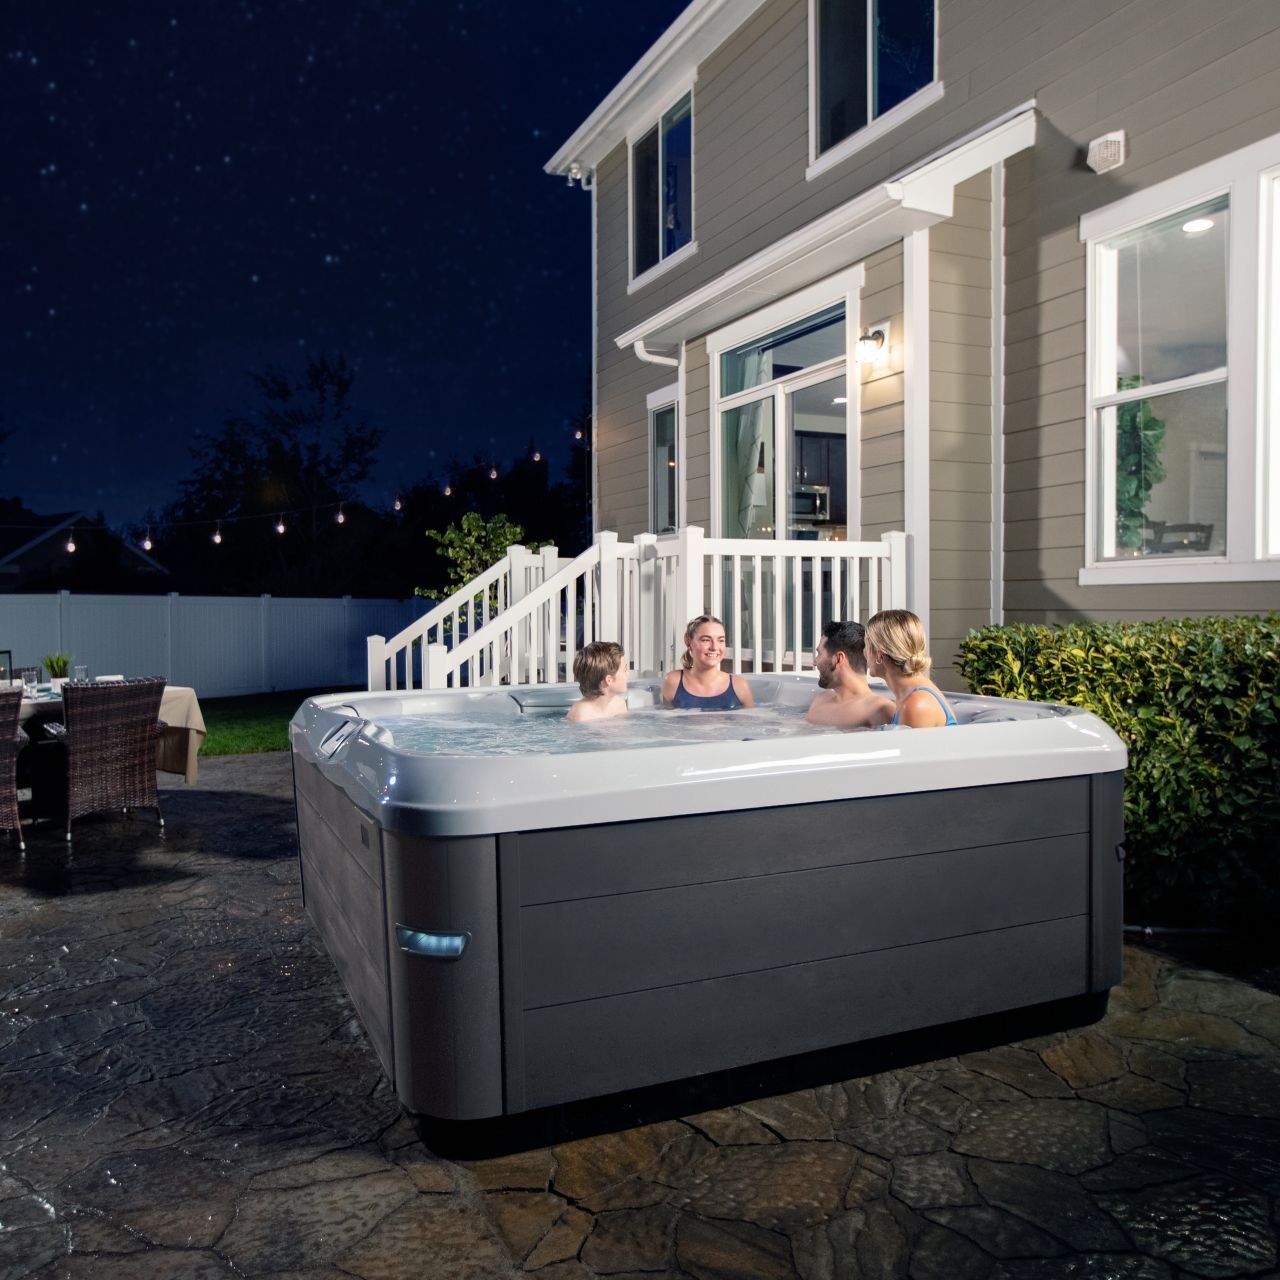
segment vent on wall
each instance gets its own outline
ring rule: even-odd
[[[1096,173],[1101,174],[1120,167],[1125,161],[1127,153],[1126,134],[1122,129],[1102,135],[1092,140],[1088,146],[1086,161],[1088,167]]]

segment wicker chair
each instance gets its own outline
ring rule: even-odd
[[[17,832],[19,849],[25,851],[17,798],[16,767],[18,753],[28,740],[18,723],[22,694],[22,688],[0,688],[0,828]]]
[[[71,840],[71,823],[76,817],[112,809],[155,808],[162,828],[164,821],[158,801],[156,778],[156,747],[164,726],[158,719],[161,698],[167,681],[159,676],[109,684],[93,682],[68,682],[63,686],[64,724],[58,736],[65,744],[67,753],[67,840]]]

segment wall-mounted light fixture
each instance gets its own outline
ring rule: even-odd
[[[881,363],[887,356],[889,351],[890,335],[890,325],[888,321],[883,321],[864,327],[855,345],[855,361],[860,364]]]

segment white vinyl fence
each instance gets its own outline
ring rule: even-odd
[[[418,597],[402,601],[350,598],[314,598],[163,596],[74,594],[64,591],[50,594],[0,594],[0,650],[11,650],[15,669],[40,663],[46,654],[65,653],[89,668],[89,674],[163,675],[173,684],[193,687],[204,698],[323,686],[364,687],[366,676],[366,636],[372,632],[395,634],[428,610],[430,601]]]

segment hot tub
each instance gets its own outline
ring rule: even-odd
[[[309,911],[400,1098],[409,1110],[448,1120],[509,1114],[1108,989],[1121,978],[1123,743],[1099,719],[1076,708],[956,695],[957,729],[842,732],[804,727],[801,712],[816,688],[811,677],[749,676],[760,710],[709,715],[660,710],[656,686],[633,677],[630,716],[590,726],[562,721],[576,690],[557,687],[334,695],[307,700],[291,723],[303,893]]]

